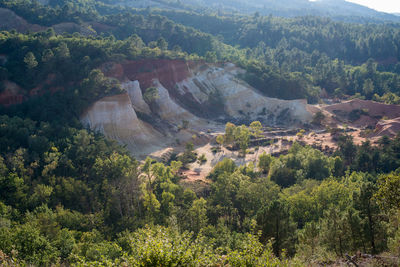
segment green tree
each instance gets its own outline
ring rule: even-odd
[[[207,51],[205,57],[206,61],[209,62],[213,63],[217,61],[217,57],[216,53],[211,51]]]
[[[249,128],[250,128],[251,135],[255,137],[256,138],[262,137],[262,124],[258,121],[254,121],[250,124]]]
[[[70,51],[66,43],[65,42],[61,42],[55,49],[55,54],[57,58],[57,59],[61,60],[65,60],[70,59],[71,55],[70,56]]]
[[[319,226],[316,222],[312,221],[306,224],[303,229],[300,229],[297,235],[298,239],[298,243],[296,246],[297,253],[300,254],[307,259],[311,259],[318,253],[321,246],[320,241],[320,231]]]
[[[270,166],[273,160],[273,158],[270,154],[266,154],[264,151],[259,157],[258,169],[259,168],[265,174],[267,174],[269,172]]]
[[[350,250],[351,244],[351,229],[347,214],[347,211],[341,210],[337,207],[332,206],[324,212],[324,216],[321,220],[321,231],[323,243],[325,245],[332,251],[333,251],[338,255],[342,257],[346,251]]]
[[[283,187],[287,187],[292,185],[296,183],[297,175],[296,176],[296,171],[293,169],[291,169],[282,164],[279,160],[275,160],[271,166],[269,174],[270,179],[279,185]]]
[[[95,69],[91,71],[86,79],[84,79],[81,85],[81,96],[90,101],[98,98],[101,96],[106,95],[112,92],[121,92],[121,88],[119,82],[116,80],[105,77],[102,71],[98,69]]]
[[[321,125],[322,121],[325,119],[325,115],[320,111],[319,111],[315,113],[311,122],[313,124],[317,125]]]
[[[37,67],[38,63],[36,59],[36,58],[32,52],[28,52],[25,56],[24,59],[24,61],[28,69],[32,69],[36,67]]]
[[[400,176],[394,173],[389,174],[381,176],[378,181],[378,191],[374,195],[382,209],[400,209],[400,194],[398,193],[400,190]]]
[[[246,155],[247,149],[249,145],[250,137],[250,132],[248,128],[244,125],[242,125],[237,127],[236,126],[234,133],[234,139],[239,145],[241,152],[242,156],[245,157]]]
[[[146,102],[146,103],[150,104],[159,99],[158,89],[155,87],[150,87],[146,89],[144,95],[143,93],[143,98]]]
[[[160,210],[161,205],[154,193],[154,189],[156,176],[156,169],[152,159],[148,157],[145,161],[141,168],[142,173],[145,180],[141,187],[142,189],[142,193],[143,203],[148,213],[148,217],[150,220],[154,220],[156,215]]]
[[[46,265],[54,262],[58,255],[56,250],[46,238],[40,234],[38,227],[34,225],[30,224],[25,224],[15,229],[14,237],[14,241],[15,249],[18,251],[19,257],[25,260],[30,263],[41,265]]]
[[[50,49],[46,49],[43,53],[42,58],[42,62],[48,63],[52,61],[54,58],[54,54],[52,50]]]
[[[227,124],[226,122],[225,128],[224,143],[228,145],[233,143],[235,139],[234,132],[236,128],[236,126],[232,123],[228,122]]]
[[[201,198],[194,200],[194,201],[191,207],[188,211],[188,214],[191,227],[190,228],[195,234],[199,233],[201,229],[207,226],[207,221],[208,221],[206,213],[207,213],[207,203],[205,199]]]
[[[262,208],[259,212],[257,218],[258,225],[260,225],[263,234],[263,238],[267,240],[273,237],[273,250],[275,254],[279,257],[282,253],[282,249],[286,249],[289,253],[293,253],[294,249],[294,233],[296,226],[293,222],[290,216],[289,208],[286,201],[282,199],[277,199]]]
[[[68,258],[76,245],[75,239],[72,232],[64,228],[65,229],[60,230],[58,234],[57,238],[54,243],[54,245],[58,250],[60,254],[60,257],[64,260]]]
[[[384,236],[382,229],[382,225],[380,225],[378,218],[382,216],[379,208],[376,202],[373,198],[373,196],[376,191],[375,186],[370,182],[364,182],[360,188],[360,192],[355,193],[353,197],[354,201],[354,205],[355,209],[359,211],[359,215],[362,220],[360,223],[363,228],[363,233],[365,237],[366,243],[369,243],[370,251],[373,254],[375,254],[385,246],[381,244],[382,240],[378,236]]]
[[[216,138],[216,141],[221,147],[224,143],[224,136],[222,135],[218,135]]]
[[[368,97],[372,95],[374,91],[374,85],[372,80],[371,79],[367,79],[364,81],[363,88],[363,94],[367,96]]]
[[[237,168],[236,164],[235,163],[232,159],[228,158],[224,158],[224,159],[216,164],[210,173],[208,177],[209,178],[213,180],[216,180],[218,177],[219,176],[224,173],[233,173]]]
[[[158,39],[157,42],[157,47],[161,49],[162,50],[166,50],[168,49],[168,45],[167,41],[163,38],[162,37]]]

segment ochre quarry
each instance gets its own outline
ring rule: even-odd
[[[126,90],[126,94],[116,96],[106,97],[93,104],[81,117],[83,124],[96,131],[100,131],[109,137],[127,145],[128,149],[136,156],[152,153],[187,142],[195,135],[201,140],[207,141],[206,135],[212,138],[213,133],[222,132],[227,121],[238,123],[249,123],[257,119],[268,126],[283,125],[289,127],[295,127],[308,122],[312,119],[312,115],[305,100],[299,100],[287,101],[266,97],[239,78],[246,72],[230,63],[220,64],[207,64],[203,62],[189,62],[182,60],[149,60],[129,61],[121,63],[109,63],[102,66],[102,70],[107,76],[119,79],[123,88]],[[158,97],[150,103],[146,103],[142,97],[148,87],[155,87],[158,92]]]
[[[156,131],[153,127],[138,119],[137,115],[132,105],[128,94],[121,94],[113,96],[106,97],[98,101],[86,112],[82,115],[81,119],[82,123],[94,130],[103,133],[107,136],[126,145],[128,149],[136,154],[141,153],[148,153],[154,151],[154,147],[162,141],[162,134]]]

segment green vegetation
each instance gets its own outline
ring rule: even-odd
[[[195,151],[194,153],[194,147],[193,143],[190,142],[185,145],[185,150],[179,157],[178,155],[178,160],[183,163],[183,167],[185,167],[186,168],[189,163],[192,163],[196,161],[197,159],[197,155]],[[204,162],[204,158],[203,160],[200,159],[201,162]]]
[[[344,134],[338,136],[338,149],[331,156],[295,142],[286,155],[275,157],[265,154],[259,155],[259,161],[237,166],[232,159],[226,158],[217,163],[209,175],[211,183],[197,193],[183,186],[180,170],[196,160],[201,164],[207,160],[204,154],[197,158],[193,143],[187,143],[185,151],[167,165],[148,158],[141,164],[118,144],[82,128],[78,118],[88,106],[101,97],[121,93],[120,82],[104,75],[108,63],[127,60],[160,59],[205,60],[212,63],[230,61],[247,70],[241,77],[266,95],[287,99],[307,98],[312,103],[318,102],[322,90],[332,97],[360,97],[398,105],[400,90],[400,28],[398,24],[360,25],[341,23],[322,18],[304,17],[289,19],[258,16],[222,16],[163,10],[142,10],[110,5],[110,1],[79,0],[51,0],[44,6],[33,0],[0,1],[1,7],[10,9],[30,22],[46,26],[68,21],[92,29],[90,34],[71,33],[57,34],[52,28],[36,33],[20,33],[14,30],[0,32],[0,94],[5,88],[5,81],[15,82],[21,89],[18,93],[25,100],[22,104],[0,107],[0,265],[55,265],[202,266],[207,265],[250,266],[290,266],[329,262],[348,253],[362,252],[375,254],[385,252],[399,256],[400,226],[399,174],[400,158],[400,137],[381,139],[377,147],[366,142],[360,146],[355,145],[351,137]],[[219,153],[222,145],[237,150],[245,157],[252,142],[262,139],[262,124],[256,121],[247,126],[226,123],[225,134],[217,137],[213,153]],[[162,101],[151,86],[143,94],[147,102]],[[358,110],[351,114],[352,120],[366,114],[368,110]],[[319,125],[325,115],[316,113],[313,123]],[[183,120],[180,129],[188,129],[191,122]]]
[[[38,123],[29,119],[2,116],[0,123],[1,140],[0,175],[1,205],[0,250],[17,261],[39,265],[51,263],[88,264],[163,264],[181,262],[190,265],[245,263],[250,261],[257,265],[269,261],[273,265],[281,265],[288,261],[282,253],[293,258],[291,263],[322,259],[326,260],[359,250],[369,253],[378,253],[390,249],[396,255],[399,230],[397,222],[399,207],[397,192],[399,187],[397,170],[399,158],[400,136],[392,140],[383,138],[379,147],[372,147],[367,143],[357,148],[349,137],[342,138],[336,155],[329,157],[314,149],[294,144],[289,153],[278,158],[262,154],[257,169],[252,163],[245,166],[236,166],[232,160],[226,158],[215,166],[209,177],[213,182],[208,196],[204,198],[181,186],[178,172],[183,163],[172,161],[169,166],[148,159],[141,165],[116,144],[82,130],[63,126],[57,123]],[[189,143],[182,159],[192,157],[193,145]]]
[[[225,134],[217,136],[216,141],[219,145],[223,145],[230,146],[233,148],[239,148],[243,157],[245,157],[247,150],[249,146],[250,138],[257,138],[262,137],[261,132],[262,134],[262,124],[258,121],[253,121],[248,128],[246,125],[237,126],[232,123],[227,123],[225,127]]]
[[[325,119],[325,115],[320,111],[316,112],[318,113],[314,113],[316,114],[314,115],[312,120],[311,123],[315,125],[321,125],[322,121]]]
[[[143,99],[149,104],[150,104],[158,99],[159,99],[158,89],[154,87],[150,87],[146,89],[144,94],[143,95]]]
[[[312,103],[318,102],[320,91],[325,90],[328,94],[342,97],[346,95],[359,95],[371,99],[376,95],[381,96],[387,93],[398,95],[400,69],[398,48],[400,32],[397,24],[372,24],[362,25],[337,22],[325,18],[307,17],[289,19],[267,16],[231,16],[227,17],[183,11],[143,10],[114,6],[94,0],[76,1],[71,0],[51,1],[49,6],[42,6],[33,0],[22,1],[0,1],[0,6],[9,8],[33,23],[49,26],[62,22],[73,22],[84,27],[87,22],[94,33],[84,38],[97,42],[96,48],[89,48],[73,62],[75,66],[85,56],[89,56],[84,61],[91,64],[86,69],[98,64],[106,58],[110,59],[154,57],[204,59],[210,62],[223,61],[231,61],[246,69],[245,80],[268,96],[286,99],[306,98]],[[31,42],[22,52],[18,60],[13,62],[25,62],[19,59],[28,56],[26,60],[31,68],[37,60],[39,65],[30,70],[43,69],[40,65],[40,59],[64,56],[67,62],[68,57],[60,46],[59,56],[40,49],[36,52]],[[45,38],[55,34],[53,30],[48,31],[39,35]],[[43,80],[46,76],[31,74],[32,79]],[[64,70],[81,70],[86,68],[70,68],[67,64]],[[118,49],[110,49],[111,44],[115,44]],[[30,81],[24,84],[30,86],[35,84]],[[105,45],[109,48],[104,51],[101,47]],[[15,52],[18,47],[9,46]],[[78,38],[78,34],[74,33],[71,37]],[[22,75],[11,75],[16,79]],[[92,21],[100,23],[101,27]],[[27,68],[27,62],[23,67]],[[1,52],[6,54],[10,51]]]

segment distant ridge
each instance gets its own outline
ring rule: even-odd
[[[329,17],[336,20],[361,23],[372,22],[376,23],[389,22],[400,22],[400,14],[391,14],[374,10],[365,6],[343,0],[320,0],[316,1],[302,0],[190,0],[174,2],[167,0],[159,0],[155,1],[145,0],[126,0],[123,4],[140,8],[147,7],[158,7],[176,9],[197,9],[197,11],[214,13],[216,12],[226,14],[253,14],[258,13],[261,15],[270,15],[285,17],[310,16],[316,16]]]

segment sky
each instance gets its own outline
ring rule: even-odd
[[[346,1],[355,3],[363,5],[376,10],[385,12],[390,13],[400,13],[400,0],[346,0]]]

